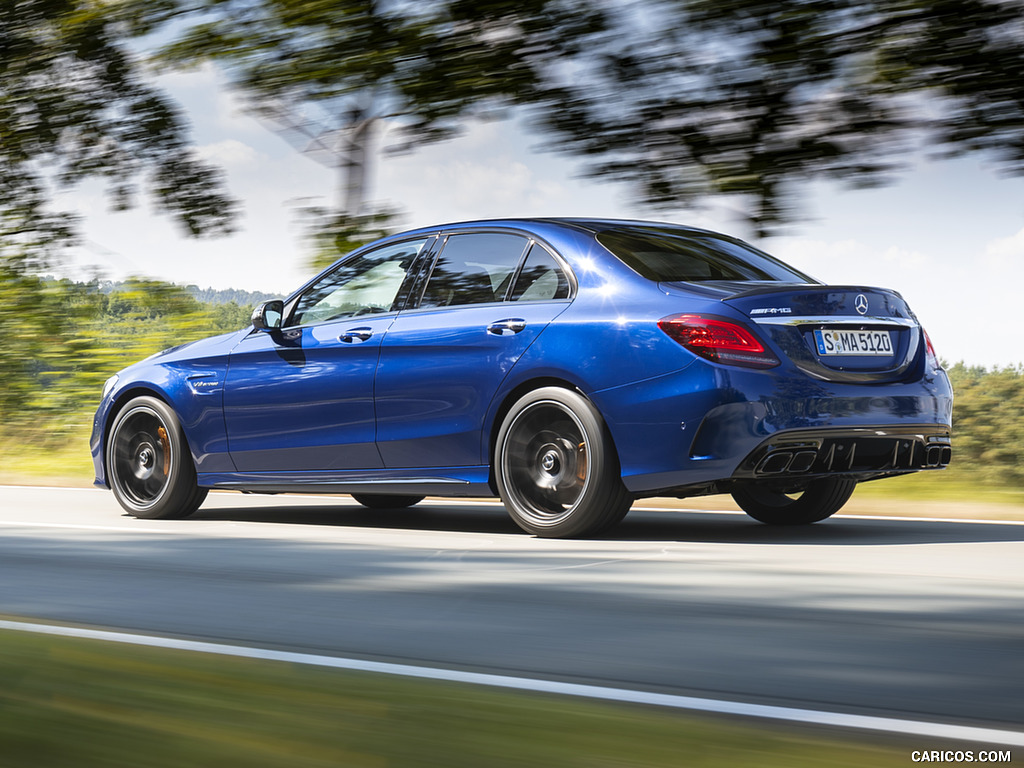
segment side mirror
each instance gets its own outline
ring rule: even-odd
[[[256,330],[265,332],[269,332],[280,329],[282,324],[284,306],[282,300],[270,300],[257,305],[254,309],[251,316],[251,322]]]

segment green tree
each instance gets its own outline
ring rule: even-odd
[[[84,306],[80,296],[63,283],[52,284],[0,260],[0,325],[4,330],[0,335],[0,378],[4,385],[0,388],[0,425],[8,426],[13,422],[35,419],[40,399],[48,387],[47,374],[56,368],[63,368],[80,355],[83,346],[75,331],[80,318],[90,315],[90,308]]]
[[[104,293],[95,282],[87,284],[43,278],[0,265],[0,323],[7,331],[0,336],[0,376],[6,384],[0,391],[0,438],[30,435],[34,441],[43,437],[60,439],[68,428],[87,423],[106,378],[116,371],[161,350],[216,334],[235,331],[247,326],[251,307],[231,302],[213,305],[199,302],[180,287],[154,280],[131,279]]]
[[[149,83],[124,42],[130,28],[115,4],[76,0],[1,0],[0,5],[0,259],[38,267],[71,241],[74,231],[73,217],[51,210],[48,202],[54,188],[68,186],[92,176],[107,180],[113,206],[124,209],[133,203],[141,178],[158,207],[174,216],[191,234],[218,233],[228,228],[233,204],[223,191],[219,172],[201,161],[190,146],[186,125],[176,107]]]
[[[387,151],[405,151],[455,135],[469,117],[489,116],[530,99],[546,70],[575,55],[583,39],[604,29],[604,14],[584,0],[438,0],[426,3],[388,2],[381,0],[183,0],[141,12],[150,25],[168,25],[177,37],[158,54],[165,67],[191,67],[210,60],[226,72],[233,87],[243,94],[250,110],[304,151],[338,171],[338,198],[329,209],[313,211],[314,245],[322,261],[385,232],[393,213],[367,205],[372,159],[386,140]]]
[[[954,412],[954,466],[966,469],[980,482],[1020,487],[1024,482],[1024,367],[1019,366],[987,371],[982,368],[969,368],[960,363],[950,368],[949,373],[955,389]]]
[[[174,21],[180,36],[161,53],[166,65],[185,66],[209,60],[223,67],[254,111],[293,139],[294,143],[340,171],[338,205],[320,213],[314,231],[344,247],[386,229],[387,217],[365,207],[371,159],[387,128],[391,149],[408,149],[453,135],[467,118],[527,106],[551,149],[583,158],[594,177],[627,182],[645,204],[676,208],[715,194],[741,197],[755,228],[761,235],[798,216],[797,199],[809,178],[832,178],[860,186],[892,179],[910,150],[938,147],[948,153],[987,150],[1010,172],[1024,172],[1024,7],[1019,0],[803,0],[784,4],[767,0],[618,0],[598,4],[572,0],[436,0],[427,4],[366,0],[181,0],[158,6],[153,23]]]
[[[131,206],[143,186],[158,208],[174,217],[191,235],[216,234],[228,230],[234,205],[223,190],[219,172],[201,161],[190,144],[186,123],[172,103],[150,84],[147,74],[125,45],[131,31],[141,31],[140,21],[124,14],[122,4],[73,0],[0,0],[0,322],[5,330],[0,337],[0,415],[4,427],[81,407],[87,389],[93,398],[105,362],[86,323],[101,311],[99,295],[68,282],[41,279],[38,272],[59,260],[63,249],[75,242],[75,216],[52,208],[53,193],[89,178],[105,179],[114,208]]]
[[[763,235],[798,215],[796,203],[808,179],[833,178],[858,186],[890,180],[910,151],[937,148],[947,154],[984,150],[1010,173],[1024,173],[1024,6],[1020,1],[958,0],[807,0],[784,2],[765,0],[653,0],[639,4],[614,3],[616,36],[605,38],[589,52],[591,66],[553,72],[538,94],[540,129],[551,137],[552,148],[586,158],[591,175],[630,183],[644,203],[673,209],[713,193],[740,197],[757,232]]]

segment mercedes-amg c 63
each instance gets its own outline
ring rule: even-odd
[[[210,488],[260,492],[347,493],[372,509],[408,507],[426,496],[500,496],[511,517],[526,531],[542,536],[591,536],[619,522],[636,498],[729,493],[750,516],[769,524],[807,524],[840,510],[859,482],[943,467],[950,462],[951,387],[923,328],[898,292],[873,287],[826,285],[733,237],[678,225],[635,221],[571,219],[525,219],[470,222],[419,229],[380,240],[350,253],[287,298],[259,305],[246,329],[170,349],[125,369],[107,381],[95,419],[91,445],[97,479],[131,515],[149,518],[185,517],[198,509]]]

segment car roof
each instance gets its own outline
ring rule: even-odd
[[[536,225],[559,226],[595,234],[605,230],[617,228],[639,228],[665,230],[673,230],[680,233],[706,234],[729,237],[713,231],[677,223],[647,220],[585,217],[516,217],[473,220],[455,222],[417,228],[401,235],[442,230],[482,228],[492,227],[529,228]]]

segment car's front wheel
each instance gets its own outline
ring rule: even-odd
[[[199,508],[207,494],[207,489],[197,487],[195,467],[179,422],[171,407],[156,398],[142,395],[128,402],[115,419],[107,443],[109,483],[117,500],[126,511],[136,517],[149,519],[186,517]]]
[[[834,514],[848,501],[858,482],[854,480],[837,478],[822,478],[811,482],[801,489],[786,489],[764,483],[755,482],[736,488],[732,493],[734,500],[751,517],[763,523],[774,525],[806,525],[823,520]]]
[[[545,387],[530,392],[517,401],[505,417],[497,438],[494,465],[495,478],[501,498],[513,520],[526,531],[542,537],[577,537],[597,534],[619,522],[629,510],[632,499],[621,480],[617,456],[603,419],[591,402],[577,392],[555,387]]]

